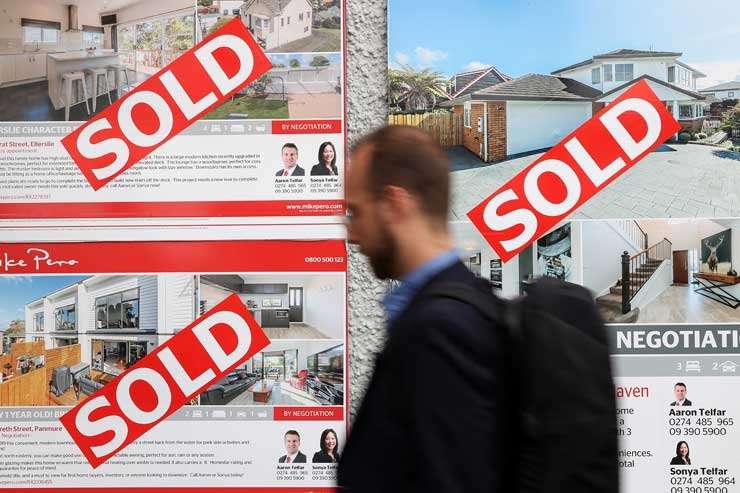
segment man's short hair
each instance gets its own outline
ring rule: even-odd
[[[370,164],[368,172],[369,188],[376,197],[383,191],[384,187],[391,185],[403,188],[418,198],[423,211],[432,219],[446,223],[448,218],[449,196],[449,158],[435,139],[428,133],[416,127],[397,125],[390,125],[375,131],[361,139],[354,148],[367,147],[370,154]]]
[[[285,433],[284,438],[285,438],[289,435],[294,435],[298,437],[300,440],[300,436],[298,432],[294,430],[289,430]]]
[[[297,146],[293,143],[285,143],[282,147],[281,151],[285,149],[286,148],[291,148],[298,152],[298,150]]]
[[[686,388],[687,388],[686,384],[682,382],[677,382],[674,386],[674,388],[680,386]]]

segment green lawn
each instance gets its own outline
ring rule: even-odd
[[[246,119],[284,119],[289,117],[288,106],[287,102],[276,100],[271,100],[255,99],[243,96],[235,98],[233,101],[228,101],[206,115],[202,119],[229,119],[229,114],[234,113],[247,114]]]

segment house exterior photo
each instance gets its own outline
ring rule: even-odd
[[[711,98],[717,101],[720,101],[736,99],[740,99],[740,81],[731,81],[702,89],[698,91],[707,98]]]
[[[452,77],[447,85],[450,89],[449,100],[440,105],[449,108],[463,119],[462,145],[485,162],[501,161],[518,155],[546,150],[616,99],[637,81],[644,79],[686,130],[700,131],[704,118],[703,108],[705,97],[696,90],[696,80],[706,75],[678,60],[682,53],[619,49],[557,70],[548,75],[531,73],[513,80],[496,69],[462,73]]]
[[[27,332],[27,338],[44,341],[46,349],[56,348],[79,344],[81,351],[81,362],[89,364],[91,369],[107,377],[115,377],[196,318],[197,296],[195,276],[183,274],[171,275],[96,275],[27,304],[25,308],[26,323],[33,329]]]
[[[312,35],[312,3],[308,0],[246,0],[240,8],[240,15],[243,22],[259,41],[263,42],[265,49],[270,50],[294,41],[308,37]]]
[[[696,90],[696,80],[707,75],[679,60],[682,52],[655,51],[627,49],[619,49],[607,53],[595,55],[588,59],[554,71],[552,75],[573,79],[600,91],[602,95],[594,100],[597,104],[594,110],[599,110],[606,104],[611,103],[636,82],[644,79],[673,115],[686,130],[699,131],[703,122],[703,104],[704,96]]]

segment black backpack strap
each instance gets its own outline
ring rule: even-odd
[[[473,306],[490,322],[492,327],[504,329],[501,339],[506,345],[505,378],[505,394],[509,402],[518,404],[507,408],[504,413],[506,421],[513,425],[504,427],[500,447],[507,451],[502,469],[502,491],[513,492],[518,491],[518,475],[520,455],[519,435],[522,417],[520,413],[520,382],[521,376],[518,363],[522,353],[524,332],[523,325],[523,303],[519,300],[511,301],[500,299],[494,294],[492,285],[484,279],[478,279],[479,286],[458,282],[440,283],[424,293],[430,296],[452,299]]]

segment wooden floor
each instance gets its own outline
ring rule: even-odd
[[[290,323],[290,328],[278,328],[272,327],[262,328],[270,339],[330,339],[327,335],[310,325],[305,323],[295,323]]]
[[[669,287],[654,300],[640,310],[637,322],[648,323],[736,323],[740,322],[740,308],[734,309],[711,300],[693,291],[694,286],[681,286],[675,285]]]
[[[74,406],[83,401],[88,397],[85,393],[80,393],[79,400],[76,398],[75,393],[73,388],[69,388],[66,392],[59,396],[54,395],[51,391],[49,394],[49,405],[56,406]]]

